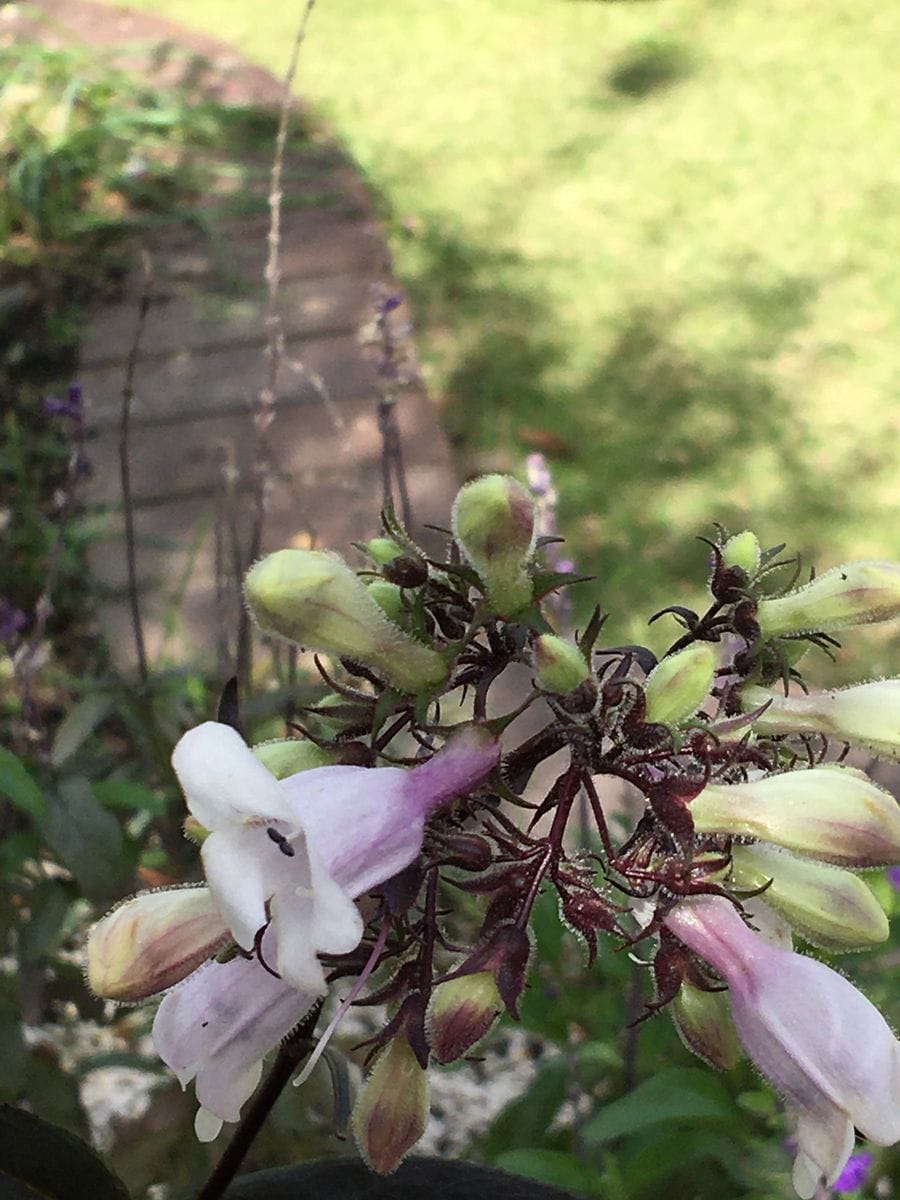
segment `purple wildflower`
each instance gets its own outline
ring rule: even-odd
[[[895,866],[888,869],[886,873],[889,882],[895,890],[900,891],[900,866]]]
[[[44,410],[47,415],[67,417],[79,423],[83,420],[84,410],[84,399],[82,386],[78,383],[71,383],[67,390],[67,395],[65,399],[53,396],[44,397]]]
[[[862,1187],[865,1183],[873,1162],[873,1154],[864,1151],[851,1156],[842,1172],[832,1186],[834,1191],[838,1193],[852,1192]]]

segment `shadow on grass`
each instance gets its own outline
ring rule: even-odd
[[[693,53],[689,47],[674,41],[654,39],[641,42],[629,48],[607,77],[607,85],[617,95],[638,100],[667,89],[690,78],[696,71],[696,61]]]
[[[648,304],[623,311],[613,337],[598,349],[596,365],[575,388],[561,389],[555,381],[567,350],[548,296],[517,286],[522,264],[510,252],[464,243],[441,229],[424,229],[410,293],[419,326],[427,326],[447,352],[443,408],[445,425],[462,459],[463,470],[518,469],[525,454],[541,445],[536,432],[561,448],[553,463],[561,496],[561,526],[581,567],[599,575],[599,599],[620,613],[646,613],[703,586],[706,551],[693,539],[719,521],[736,530],[751,524],[770,542],[784,540],[799,549],[821,546],[829,529],[861,518],[864,499],[855,497],[848,455],[823,473],[814,441],[766,366],[806,322],[819,288],[815,280],[786,275],[766,286],[747,281],[748,272],[698,303],[730,307],[748,332],[741,349],[728,355],[688,351],[679,340],[678,325],[690,312]],[[452,339],[439,333],[444,326],[453,330]]]

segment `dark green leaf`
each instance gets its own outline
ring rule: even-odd
[[[22,1184],[50,1200],[128,1200],[128,1194],[123,1184],[108,1170],[99,1157],[87,1144],[72,1134],[31,1114],[4,1104],[0,1110],[0,1194],[5,1187],[14,1197],[16,1185]]]
[[[103,809],[94,795],[88,780],[81,776],[64,780],[58,797],[52,797],[46,832],[47,841],[76,879],[87,897],[93,899],[104,899],[114,895],[127,869],[121,829],[113,816]]]
[[[143,811],[155,816],[164,816],[169,810],[171,803],[171,796],[163,792],[157,792],[142,783],[121,779],[112,778],[106,780],[93,782],[92,788],[95,795],[105,808]]]
[[[648,1135],[628,1143],[627,1153],[623,1151],[620,1163],[622,1175],[629,1195],[653,1197],[658,1196],[660,1187],[667,1179],[678,1178],[684,1179],[686,1171],[695,1167],[698,1161],[713,1160],[721,1171],[729,1172],[737,1159],[740,1146],[732,1134],[726,1135],[708,1128],[694,1129],[681,1127],[675,1129],[658,1127]]]
[[[501,1111],[482,1141],[481,1146],[486,1156],[492,1160],[500,1154],[516,1149],[533,1147],[540,1144],[566,1097],[570,1080],[569,1062],[561,1056],[553,1059],[540,1069],[528,1090]]]
[[[28,1052],[23,1041],[21,1015],[18,1007],[9,996],[0,995],[0,1077],[0,1098],[9,1099],[17,1098],[23,1086],[28,1062]]]
[[[563,1187],[579,1195],[594,1197],[602,1195],[602,1177],[595,1167],[565,1152],[541,1149],[520,1149],[501,1154],[496,1160],[496,1165],[515,1174],[525,1176],[541,1182]]]
[[[50,752],[50,760],[53,767],[58,768],[77,751],[98,725],[109,715],[113,707],[113,698],[106,694],[95,693],[87,696],[72,708],[57,729]]]
[[[6,797],[18,808],[37,821],[44,821],[46,814],[46,803],[40,788],[19,758],[6,749],[0,746],[0,794]]]
[[[621,1099],[608,1103],[581,1129],[584,1139],[594,1145],[601,1145],[614,1139],[660,1123],[709,1121],[739,1123],[739,1115],[724,1085],[709,1072],[699,1068],[670,1068],[657,1073]]]
[[[256,1172],[237,1178],[224,1193],[224,1200],[377,1200],[426,1200],[431,1197],[447,1200],[536,1200],[571,1200],[572,1193],[483,1166],[460,1161],[416,1158],[407,1160],[389,1177],[377,1177],[359,1160],[327,1160]]]
[[[19,956],[22,963],[28,965],[36,963],[60,937],[71,902],[71,898],[65,886],[56,880],[44,880],[33,889],[28,898],[30,913],[29,919],[19,928]]]

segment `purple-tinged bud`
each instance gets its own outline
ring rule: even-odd
[[[574,644],[563,638],[552,634],[538,636],[534,644],[534,667],[539,684],[545,691],[561,695],[565,695],[573,691],[590,678],[590,671],[582,653]]]
[[[229,942],[230,934],[208,888],[175,888],[141,894],[123,903],[96,924],[89,935],[87,946],[87,975],[90,986],[97,995],[121,1001],[137,1001],[165,990],[182,980]]]
[[[487,1033],[504,1007],[493,973],[488,970],[452,979],[439,985],[433,992],[428,1014],[429,1038],[433,1056],[439,1063],[446,1064],[456,1061],[470,1051]]]
[[[449,670],[438,652],[411,639],[386,617],[357,575],[337,556],[328,552],[286,549],[267,556],[250,569],[245,580],[245,592],[251,612],[264,632],[276,634],[314,649],[355,659],[367,664],[402,691],[415,693],[443,684]]]
[[[697,833],[719,833],[758,838],[812,858],[838,865],[861,868],[893,864],[900,860],[900,807],[894,797],[873,783],[861,770],[834,764],[778,774],[734,784],[707,784],[689,806]]]
[[[252,749],[255,756],[279,780],[309,769],[331,765],[339,761],[337,754],[304,738],[291,738],[289,739],[275,739],[255,745]]]
[[[489,603],[501,616],[512,617],[530,605],[533,598],[533,586],[527,568],[535,543],[535,505],[527,491],[512,477],[496,474],[484,476],[467,484],[459,491],[453,505],[452,526],[454,537],[465,555],[482,579]]]
[[[764,844],[735,846],[733,850],[733,885],[739,889],[753,890],[766,887],[761,899],[779,913],[807,940],[823,948],[842,951],[875,945],[887,939],[890,929],[888,919],[874,895],[862,879],[848,871],[820,863],[804,860]]]
[[[758,571],[761,560],[761,549],[760,544],[755,534],[748,530],[730,537],[722,548],[721,552],[723,565],[727,568],[737,567],[749,576],[753,575]]]
[[[643,686],[646,700],[645,721],[650,724],[677,725],[693,716],[708,696],[715,676],[717,657],[713,646],[704,642],[698,642],[661,660],[648,676]]]
[[[518,924],[506,923],[495,928],[485,942],[475,950],[453,974],[454,979],[486,971],[493,974],[499,994],[507,1010],[514,1018],[518,1019],[518,1002],[526,983],[532,947],[527,928],[521,928]]]
[[[490,843],[483,837],[477,834],[460,832],[442,835],[440,843],[440,857],[442,864],[461,868],[468,871],[479,872],[486,870],[493,863],[493,854]]]
[[[670,1008],[675,1027],[688,1049],[716,1069],[728,1070],[736,1066],[744,1054],[732,1019],[729,999],[726,992],[702,990],[685,979]]]
[[[847,627],[890,620],[900,615],[900,562],[860,561],[836,567],[783,597],[759,600],[757,618],[763,638],[811,632],[833,632]]]
[[[429,1091],[427,1071],[423,1070],[406,1037],[398,1034],[380,1054],[357,1099],[352,1118],[352,1125],[357,1144],[368,1165],[378,1174],[385,1175],[394,1171],[424,1132],[429,1106]]]
[[[900,759],[900,677],[854,685],[841,689],[790,697],[758,687],[747,687],[742,690],[741,703],[746,713],[768,705],[753,724],[757,734],[823,734],[864,747],[878,754]]]

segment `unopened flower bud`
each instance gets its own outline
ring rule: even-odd
[[[582,653],[574,644],[561,637],[551,634],[538,636],[534,644],[534,667],[539,684],[545,691],[563,695],[570,693],[577,688],[590,677],[590,671]]]
[[[788,853],[761,844],[734,846],[732,861],[734,885],[740,889],[758,889],[771,882],[760,898],[777,911],[807,940],[826,949],[845,950],[874,945],[884,941],[889,936],[889,923],[883,910],[871,891],[856,874],[832,866],[800,859]]]
[[[819,733],[862,746],[877,754],[900,758],[900,677],[855,685],[841,689],[790,697],[758,687],[743,688],[740,701],[746,713],[768,705],[754,721],[754,730],[760,734],[806,734]]]
[[[275,739],[258,744],[252,748],[254,754],[273,775],[279,780],[309,769],[335,764],[338,760],[336,754],[304,738],[291,738],[287,739]]]
[[[727,568],[736,567],[742,570],[749,576],[754,575],[759,568],[761,559],[761,547],[756,535],[750,531],[744,531],[729,538],[721,550],[723,565]]]
[[[493,973],[489,971],[482,971],[440,983],[432,995],[428,1018],[432,1055],[441,1064],[451,1063],[462,1057],[485,1036],[504,1007]]]
[[[670,1009],[676,1029],[687,1047],[711,1066],[721,1071],[735,1067],[744,1055],[734,1026],[727,992],[719,991],[711,992],[698,988],[688,981],[684,981]]]
[[[87,946],[87,975],[90,986],[98,996],[125,1001],[137,1001],[167,989],[184,978],[224,946],[230,939],[229,932],[208,888],[175,888],[142,894],[123,903],[96,924],[89,935]]]
[[[710,643],[698,642],[661,660],[643,684],[646,698],[646,722],[656,724],[676,725],[692,717],[707,697],[714,679],[717,663],[715,651]]]
[[[744,783],[706,785],[689,806],[697,833],[721,833],[758,838],[812,858],[845,866],[862,868],[896,863],[900,858],[900,807],[894,797],[873,783],[863,772],[846,766],[834,764],[758,778]]]
[[[900,615],[900,562],[860,561],[836,567],[783,597],[759,600],[757,617],[762,636],[766,638],[814,631],[830,632],[852,626],[889,620]]]
[[[372,597],[389,619],[399,626],[403,625],[406,614],[403,603],[401,588],[385,579],[375,579],[367,585],[368,594]]]
[[[455,977],[463,977],[486,971],[493,974],[499,994],[507,1010],[514,1018],[518,1018],[518,1002],[524,989],[527,978],[532,946],[527,929],[522,929],[516,924],[503,923],[493,930],[485,942],[474,951],[455,972]]]
[[[428,577],[428,564],[412,547],[404,548],[391,538],[381,537],[370,540],[366,547],[369,554],[380,567],[386,580],[403,588],[418,587],[425,583]]]
[[[380,1054],[357,1099],[352,1118],[352,1124],[358,1147],[371,1168],[379,1174],[388,1174],[397,1168],[405,1155],[424,1133],[429,1107],[428,1072],[422,1069],[406,1037],[398,1034]]]
[[[535,510],[533,500],[525,489],[512,477],[495,474],[482,477],[464,486],[458,493],[453,506],[452,526],[455,539],[482,579],[490,605],[502,616],[512,616],[529,606],[533,597],[533,585],[526,569],[535,541]]]
[[[189,814],[185,819],[182,826],[182,830],[186,838],[197,845],[201,845],[209,835],[210,831],[197,820],[193,815]]]
[[[327,552],[284,549],[266,557],[249,570],[244,585],[249,606],[263,632],[274,633],[317,650],[360,660],[373,668],[402,691],[413,692],[430,689],[446,680],[447,666],[438,652],[414,641],[388,619],[355,573],[335,555]]]

